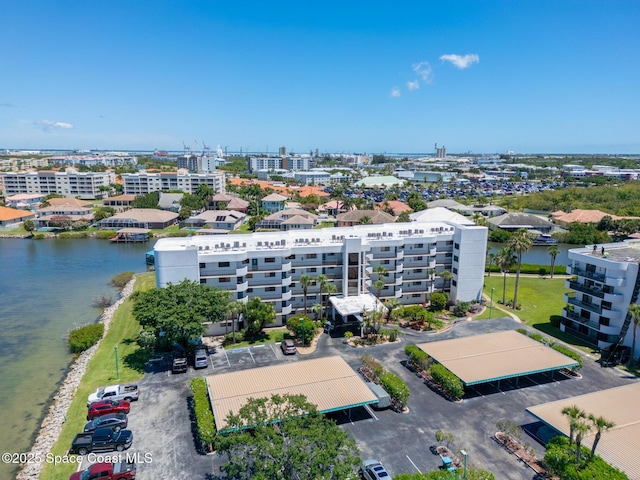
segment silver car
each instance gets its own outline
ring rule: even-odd
[[[383,465],[379,461],[372,459],[367,459],[369,460],[364,460],[362,465],[359,470],[359,472],[365,480],[391,480],[391,476]]]
[[[203,368],[207,368],[208,366],[208,358],[207,351],[204,349],[197,349],[194,353],[194,368],[196,369]]]

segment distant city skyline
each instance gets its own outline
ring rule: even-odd
[[[433,153],[436,143],[451,153],[465,153],[632,154],[640,152],[640,111],[638,46],[640,42],[640,2],[585,0],[405,2],[368,2],[365,9],[352,2],[201,2],[114,1],[106,3],[35,0],[31,2],[5,2],[0,9],[0,58],[5,68],[0,79],[0,148],[15,149],[183,150],[183,143],[198,151],[219,145],[231,152],[275,152],[284,144],[289,152],[352,153]]]

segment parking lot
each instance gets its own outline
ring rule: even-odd
[[[500,447],[493,439],[497,421],[510,419],[532,431],[538,430],[534,420],[524,409],[537,404],[625,384],[638,379],[630,379],[617,369],[605,369],[587,358],[582,371],[583,379],[570,379],[557,373],[551,378],[550,374],[521,379],[516,387],[514,380],[492,385],[477,386],[462,402],[454,403],[446,400],[429,388],[422,379],[405,366],[404,346],[409,343],[420,343],[510,329],[517,326],[512,320],[504,318],[458,324],[455,328],[439,335],[406,332],[398,343],[357,349],[344,344],[341,339],[323,335],[314,354],[284,356],[277,344],[247,347],[233,350],[212,349],[207,369],[172,375],[167,364],[153,363],[140,384],[140,400],[132,405],[130,428],[134,434],[134,442],[130,452],[148,460],[138,466],[140,478],[186,478],[212,480],[220,476],[223,459],[197,451],[194,424],[191,417],[189,380],[194,377],[289,362],[303,361],[307,358],[330,355],[341,355],[354,369],[359,367],[362,355],[371,355],[406,382],[410,388],[409,411],[402,414],[387,410],[378,411],[368,407],[354,409],[349,412],[335,412],[330,415],[356,439],[362,458],[376,458],[384,463],[392,475],[403,472],[426,472],[440,467],[440,459],[428,450],[435,442],[435,431],[441,429],[454,435],[456,447],[467,450],[469,464],[493,472],[497,479],[532,479],[535,473]],[[534,439],[526,436],[539,455],[545,450]]]

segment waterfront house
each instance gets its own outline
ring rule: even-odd
[[[262,198],[261,205],[263,209],[270,213],[274,213],[282,210],[285,208],[285,204],[288,198],[284,196],[277,193],[273,193]]]
[[[63,204],[61,205],[52,205],[38,209],[37,212],[38,216],[36,221],[37,227],[48,227],[51,219],[55,217],[67,217],[72,222],[82,221],[84,222],[91,223],[95,217],[91,206],[82,206],[71,204]]]
[[[177,223],[179,214],[174,212],[165,211],[157,209],[132,209],[119,213],[111,217],[103,219],[96,224],[101,229],[141,228],[156,229],[163,229],[168,227]]]
[[[105,207],[110,207],[115,209],[118,211],[122,211],[131,207],[132,202],[136,199],[134,195],[119,195],[116,196],[105,198],[102,202]]]
[[[36,214],[33,212],[0,206],[0,230],[12,230],[19,227],[20,223],[21,223],[25,220],[31,219],[35,219]]]

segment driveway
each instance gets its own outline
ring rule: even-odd
[[[531,380],[520,380],[519,388],[507,382],[502,382],[499,389],[489,386],[482,387],[459,403],[449,402],[431,390],[422,379],[405,367],[404,345],[513,329],[521,325],[508,318],[495,319],[460,323],[447,332],[437,335],[404,331],[399,343],[363,348],[355,348],[345,345],[340,338],[323,334],[314,352],[308,355],[284,356],[277,344],[247,347],[235,350],[216,349],[210,356],[210,366],[206,369],[173,375],[165,364],[152,365],[140,384],[141,399],[133,404],[130,416],[130,427],[134,434],[134,442],[130,451],[147,462],[139,465],[140,478],[184,478],[210,480],[219,475],[224,459],[196,451],[194,420],[190,416],[190,378],[242,369],[252,368],[330,355],[341,355],[355,370],[360,366],[362,354],[371,355],[407,383],[411,391],[408,413],[401,414],[388,410],[378,411],[367,408],[354,409],[350,412],[336,412],[331,415],[355,438],[363,458],[376,458],[386,465],[392,475],[403,472],[425,472],[440,467],[440,458],[429,452],[429,446],[435,444],[435,431],[441,429],[454,435],[456,447],[467,450],[469,464],[492,471],[498,479],[532,479],[535,474],[492,440],[497,421],[510,419],[527,428],[536,429],[535,419],[523,410],[528,406],[621,385],[635,381],[616,369],[606,369],[587,359],[582,370],[583,379],[569,379],[557,374],[553,378],[535,377]],[[525,433],[525,439],[533,445],[540,457],[545,449]]]

